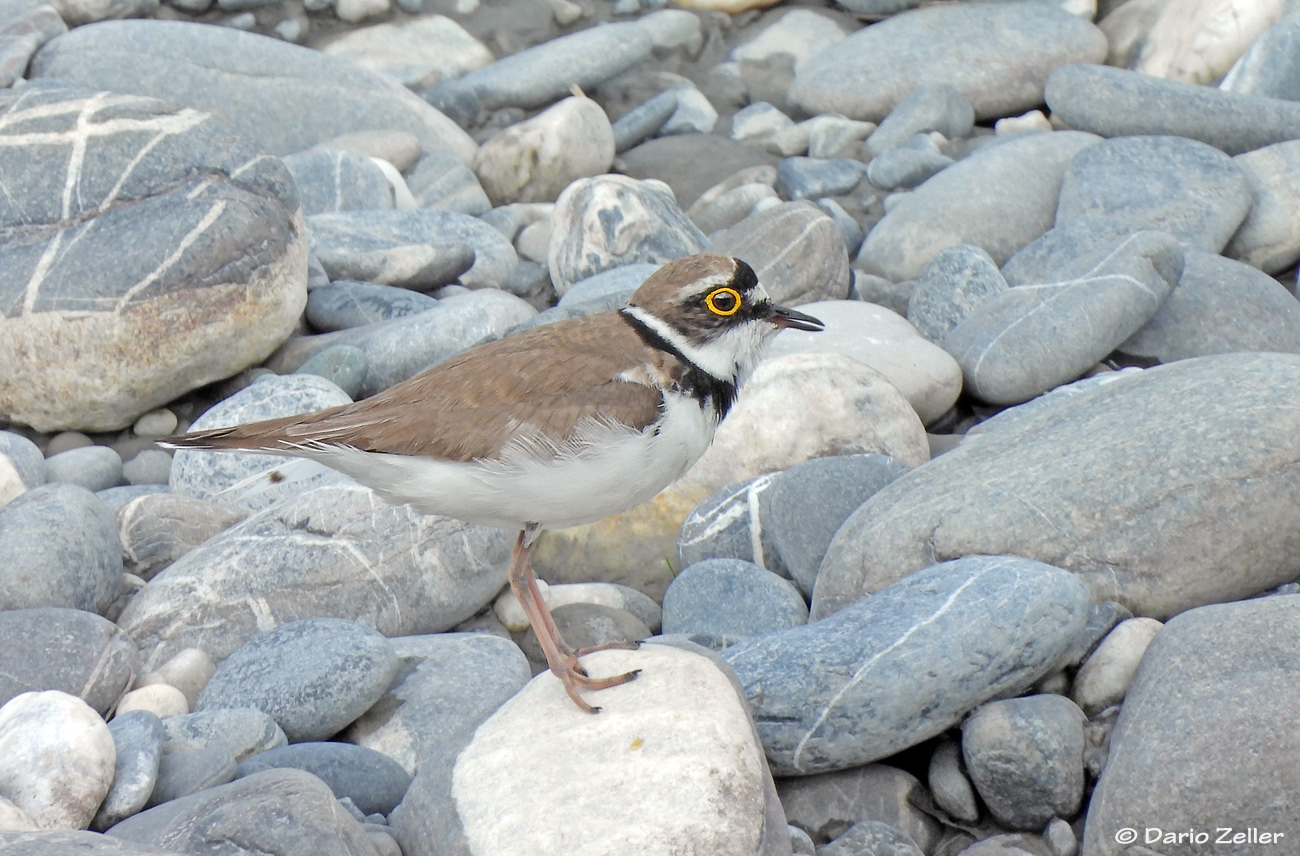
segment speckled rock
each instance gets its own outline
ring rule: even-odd
[[[823,300],[837,300],[847,297],[850,284],[850,270],[839,230],[827,214],[808,202],[790,202],[776,205],[745,218],[735,225],[710,238],[708,250],[742,259],[751,265],[775,302],[788,306]]]
[[[139,656],[134,643],[112,623],[102,617],[81,609],[33,608],[0,610],[0,706],[23,692],[57,690],[79,697],[100,715],[105,715],[121,695],[138,666]]]

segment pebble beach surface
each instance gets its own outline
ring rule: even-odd
[[[1300,658],[1300,4],[1276,0],[246,0],[0,0],[0,856],[243,854],[286,856],[1235,856],[1300,852],[1300,733],[1294,726]],[[617,308],[662,263],[703,251],[747,260],[775,299],[823,320],[824,333],[781,332],[700,462],[650,503],[595,524],[543,534],[533,559],[559,629],[574,647],[643,639],[647,643],[584,658],[593,676],[641,669],[638,680],[599,692],[593,717],[566,698],[505,579],[514,533],[416,514],[329,470],[255,487],[277,458],[159,449],[170,434],[303,413],[366,398],[472,347],[527,328]]]

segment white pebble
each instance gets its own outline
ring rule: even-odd
[[[188,714],[190,709],[185,695],[180,689],[164,683],[158,683],[136,689],[124,695],[119,702],[117,709],[118,716],[131,711],[141,710],[152,712],[160,718]]]
[[[178,418],[170,409],[162,408],[145,414],[138,418],[133,427],[133,431],[137,437],[152,438],[161,438],[169,436],[175,431],[178,425]]]
[[[188,706],[191,710],[199,695],[215,671],[215,665],[209,656],[201,649],[187,648],[178,653],[155,670],[139,679],[141,687],[159,684],[167,684],[181,691],[186,700]]]
[[[1040,110],[1032,110],[1020,116],[1000,119],[995,123],[995,134],[999,136],[1022,131],[1052,131],[1052,124]]]
[[[1133,618],[1122,622],[1112,629],[1083,664],[1075,678],[1072,698],[1090,716],[1121,701],[1126,693],[1149,644],[1163,626],[1162,622],[1149,618]]]

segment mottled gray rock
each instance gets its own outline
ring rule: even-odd
[[[912,189],[955,162],[939,152],[905,146],[898,146],[878,155],[868,164],[867,175],[872,185],[882,190],[890,191]]]
[[[1053,113],[1070,127],[1108,137],[1136,135],[1169,135],[1199,140],[1232,155],[1300,137],[1300,103],[1230,92],[1100,65],[1076,64],[1057,69],[1049,79],[1043,97]]]
[[[46,482],[54,484],[60,483],[77,485],[93,492],[116,486],[122,482],[123,462],[117,451],[107,446],[92,445],[73,449],[50,456],[45,462]]]
[[[1266,31],[1234,65],[1218,87],[1226,91],[1292,101],[1300,100],[1300,65],[1296,62],[1300,54],[1300,11],[1292,9]]]
[[[125,570],[146,580],[198,545],[247,516],[246,512],[230,506],[165,492],[132,499],[117,510],[117,521]]]
[[[0,610],[0,706],[25,691],[57,690],[79,697],[103,716],[118,700],[137,669],[139,657],[135,644],[111,622],[84,609],[46,608]]]
[[[107,725],[115,746],[115,764],[113,782],[91,823],[91,828],[102,831],[144,808],[157,780],[163,724],[155,714],[143,711],[134,711],[116,717]]]
[[[369,369],[369,360],[362,348],[341,344],[324,348],[305,361],[295,370],[294,374],[310,374],[323,378],[339,387],[349,397],[355,398],[361,395]]]
[[[152,807],[230,782],[236,775],[236,763],[234,757],[224,749],[212,747],[205,747],[165,753],[161,756],[157,772],[157,779],[147,805]]]
[[[1210,354],[1255,351],[1300,353],[1300,301],[1275,279],[1251,266],[1206,252],[1189,252],[1184,255],[1184,267],[1178,283],[1149,322],[1118,347],[1123,353],[1156,359],[1164,363]]]
[[[706,191],[743,169],[777,165],[779,157],[716,134],[683,134],[653,139],[620,154],[620,172],[636,179],[657,179],[670,186],[677,203],[687,209]]]
[[[1289,472],[1300,455],[1287,390],[1300,385],[1300,357],[1287,354],[1232,354],[1192,359],[1119,376],[976,437],[897,480],[873,496],[841,527],[823,562],[812,607],[813,618],[824,617],[934,561],[976,553],[1013,552],[1071,570],[1087,582],[1097,600],[1116,600],[1139,615],[1161,618],[1198,605],[1251,596],[1297,577],[1298,521]]]
[[[328,786],[309,773],[300,770],[282,769],[267,771],[183,797],[131,817],[108,830],[111,837],[166,848],[170,852],[220,852],[234,842],[248,850],[280,856],[376,856],[361,824],[340,808]]]
[[[38,48],[51,39],[67,31],[67,25],[57,10],[49,4],[33,2],[26,11],[14,17],[4,16],[4,25],[0,32],[0,87],[12,87],[17,80],[23,77],[32,56]]]
[[[118,622],[141,646],[150,669],[184,648],[199,647],[219,661],[266,626],[311,615],[352,619],[390,636],[446,631],[484,607],[503,586],[512,536],[507,532],[417,513],[408,506],[390,506],[361,486],[344,482],[304,490],[216,536],[166,569],[135,595]],[[305,544],[302,532],[307,525],[312,536]]]
[[[606,710],[596,717],[577,709],[551,673],[540,674],[480,727],[466,748],[451,747],[451,756],[440,762],[427,761],[390,821],[406,856],[460,856],[493,850],[495,841],[562,841],[571,824],[559,806],[582,806],[586,838],[615,853],[696,851],[711,854],[776,854],[789,847],[787,828],[742,698],[724,666],[693,645],[690,651],[653,643],[635,651],[602,651],[583,658],[591,674],[606,675],[641,668],[637,680],[587,696]],[[615,746],[619,763],[611,764],[591,754],[592,745]]]
[[[550,245],[548,264],[557,295],[563,296],[574,283],[611,268],[634,263],[661,263],[702,251],[705,246],[705,237],[681,211],[671,193],[662,183],[641,181],[623,176],[607,175],[575,181],[559,196],[552,217],[554,236]]]
[[[872,229],[863,243],[854,266],[897,282],[915,278],[933,256],[950,245],[970,244],[983,248],[999,264],[1051,227],[1055,218],[1061,181],[1070,160],[1081,150],[1099,141],[1096,136],[1067,131],[1014,137],[984,146],[901,198]]]
[[[783,807],[790,823],[806,832],[815,844],[821,845],[842,835],[855,824],[866,821],[882,822],[901,831],[927,851],[933,852],[942,828],[938,822],[914,806],[925,798],[923,785],[910,773],[884,764],[869,764],[845,770],[779,779],[776,783]]]
[[[448,150],[467,162],[475,149],[474,141],[450,120],[391,79],[343,59],[267,37],[194,23],[152,20],[107,22],[77,28],[45,45],[32,61],[31,78],[51,78],[76,85],[155,97],[210,113],[225,127],[269,154],[283,155],[301,151],[347,132],[380,128],[406,130],[416,135],[426,150]]]
[[[309,618],[283,624],[248,641],[225,659],[205,687],[196,704],[196,712],[227,708],[251,708],[265,712],[277,722],[291,742],[323,739],[334,735],[372,705],[385,692],[397,670],[397,659],[386,639],[375,631],[354,622],[331,618]]]
[[[1217,837],[1208,827],[1230,826],[1244,837],[1217,845],[1151,841],[1152,850],[1182,856],[1213,851],[1236,854],[1289,847],[1293,816],[1281,794],[1294,792],[1299,774],[1292,761],[1300,749],[1300,737],[1291,727],[1295,685],[1288,679],[1296,667],[1300,597],[1281,596],[1198,608],[1172,618],[1149,647],[1110,737],[1109,760],[1092,796],[1083,836],[1083,853],[1106,856],[1123,852],[1111,831],[1134,823],[1130,818],[1158,818],[1162,831],[1202,829]],[[1247,825],[1260,833],[1286,833],[1284,838],[1246,840]],[[1222,812],[1223,822],[1205,823],[1216,812]]]
[[[1022,112],[1041,103],[1044,84],[1052,70],[1069,63],[1102,61],[1108,51],[1105,36],[1089,23],[1043,2],[1028,6],[1017,4],[988,4],[939,6],[907,12],[863,29],[825,50],[797,73],[789,96],[811,114],[838,113],[854,119],[880,121],[919,84],[951,84],[968,98],[977,118],[986,119]]]
[[[483,633],[446,633],[396,638],[390,641],[401,665],[388,691],[343,733],[348,741],[375,750],[397,761],[413,776],[430,757],[445,760],[445,748],[469,737],[478,725],[526,684],[531,675],[525,656],[511,641]],[[465,680],[467,674],[475,675],[473,680]]]
[[[292,768],[305,770],[324,781],[338,799],[349,798],[363,814],[387,814],[400,802],[412,778],[396,761],[376,751],[348,743],[326,742],[305,742],[282,747],[258,754],[239,764],[237,774],[241,778],[267,769]]]
[[[40,607],[64,607],[102,614],[119,594],[122,571],[122,556],[112,512],[102,501],[81,486],[65,485],[43,485],[24,493],[0,509],[0,554],[6,558],[0,565],[0,610]]]
[[[849,194],[861,181],[865,172],[862,164],[850,158],[825,159],[806,157],[790,157],[781,161],[777,168],[777,187],[785,197],[791,200],[810,199],[816,200],[828,196],[840,196]]]
[[[1072,640],[1083,628],[1090,598],[1086,587],[1074,574],[1030,560],[1006,556],[979,556],[940,564],[916,573],[829,618],[732,646],[725,654],[746,690],[767,755],[776,772],[802,774],[846,768],[883,758],[936,735],[960,721],[965,713],[986,700],[1020,692],[1058,667]],[[909,688],[905,694],[890,690],[901,682]]]
[[[434,308],[439,304],[435,298],[409,289],[367,282],[337,281],[313,290],[309,295],[305,314],[312,327],[321,332],[328,332],[356,327],[420,313]]]
[[[1245,220],[1232,238],[1224,254],[1257,267],[1267,273],[1275,274],[1293,265],[1300,255],[1300,201],[1300,139],[1265,147],[1236,156],[1233,160],[1241,170],[1253,197],[1253,203]]]
[[[954,740],[945,737],[938,743],[931,757],[927,778],[927,783],[936,804],[954,819],[974,824],[979,818],[979,809],[972,784],[961,767],[961,746]]]
[[[169,487],[174,494],[204,500],[216,499],[249,511],[268,507],[283,498],[300,495],[306,485],[301,480],[262,485],[257,492],[222,493],[254,476],[293,464],[293,458],[252,454],[180,450],[174,456]],[[262,378],[212,407],[191,424],[191,430],[204,430],[310,412],[352,403],[343,391],[328,381],[313,374]],[[331,471],[323,470],[311,475],[310,486],[342,478]]]
[[[788,581],[751,562],[728,558],[707,559],[684,568],[668,587],[663,603],[663,630],[664,634],[683,633],[700,633],[741,637],[758,636],[805,624],[807,619],[807,606],[798,590]]]
[[[821,300],[843,299],[847,296],[850,284],[850,269],[838,228],[827,214],[808,202],[790,202],[773,206],[746,218],[732,227],[712,236],[707,250],[739,258],[749,263],[774,300],[783,305],[794,305]]]
[[[410,210],[358,211],[318,214],[307,219],[312,251],[332,279],[358,280],[430,291],[456,280],[469,287],[497,286],[507,278],[518,260],[513,247],[494,229],[475,218],[458,212],[432,208]]]
[[[24,813],[39,829],[85,829],[109,790],[114,772],[115,751],[112,736],[100,716],[79,698],[57,691],[23,693],[0,706],[0,791],[7,803]]]
[[[869,853],[873,856],[923,856],[922,851],[911,838],[888,824],[872,820],[856,823],[845,833],[817,851],[819,856],[858,856],[858,854]]]
[[[989,403],[1018,404],[1076,378],[1139,330],[1154,315],[1182,274],[1183,254],[1173,236],[1157,232],[1139,232],[1093,256],[1089,271],[1075,279],[1006,289],[973,309],[939,344],[961,364],[967,391]]]
[[[917,134],[937,131],[950,140],[966,136],[972,129],[974,122],[974,109],[968,99],[955,87],[946,83],[927,83],[915,87],[881,121],[878,127],[866,140],[868,146],[876,156],[901,146]]]
[[[962,726],[962,751],[969,773],[982,800],[1000,825],[1013,829],[1040,831],[1052,817],[1073,817],[1080,808],[1084,790],[1084,714],[1073,702],[1058,695],[1045,694],[990,702],[978,708]]]
[[[923,268],[913,288],[907,308],[907,319],[930,341],[939,342],[978,307],[994,299],[1009,287],[992,258],[979,247],[963,244],[947,248],[936,254]]]
[[[1108,217],[1125,223],[1131,231],[1151,229],[1169,232],[1190,248],[1216,253],[1223,249],[1249,211],[1253,200],[1241,170],[1228,156],[1207,144],[1172,136],[1133,136],[1099,142],[1076,155],[1063,176],[1055,224],[1060,227],[1082,217]]]
[[[423,154],[414,166],[405,174],[406,184],[420,207],[443,209],[474,216],[482,214],[491,209],[491,203],[473,172],[461,159],[450,153],[433,151]]]
[[[162,753],[167,754],[202,749],[220,750],[234,758],[238,762],[258,753],[286,745],[287,739],[283,731],[272,718],[262,711],[249,708],[224,708],[170,717],[163,720]]]
[[[313,149],[283,157],[282,161],[294,179],[305,216],[334,211],[386,209],[393,207],[393,189],[381,168],[368,158],[350,151],[335,149]]]
[[[0,214],[0,364],[0,417],[47,431],[62,428],[109,430],[130,426],[138,416],[194,388],[231,375],[265,358],[290,333],[304,302],[305,247],[294,184],[281,164],[245,142],[226,137],[209,115],[143,98],[57,86],[0,92],[0,113],[5,120],[0,172],[10,176]],[[62,183],[45,180],[66,170],[79,191],[65,196]],[[44,130],[43,143],[25,136],[32,126]],[[79,319],[73,330],[65,325],[69,312]]]

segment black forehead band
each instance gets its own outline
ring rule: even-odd
[[[736,266],[736,270],[731,280],[732,286],[743,293],[748,293],[758,285],[758,280],[756,275],[751,266],[739,259],[735,259]]]

